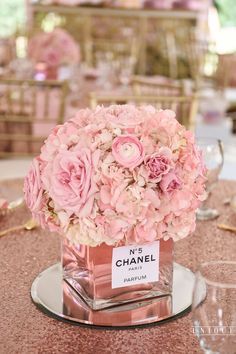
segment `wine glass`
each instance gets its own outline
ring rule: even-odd
[[[119,60],[119,72],[118,74],[119,80],[122,86],[125,88],[130,84],[132,76],[133,75],[135,66],[136,60],[134,57],[128,56],[126,57],[121,57]]]
[[[192,311],[193,327],[194,333],[198,338],[201,347],[206,354],[236,354],[236,262],[232,261],[213,261],[201,264],[196,274],[195,283],[193,294]]]
[[[82,69],[80,65],[72,65],[70,66],[66,66],[59,68],[58,76],[58,80],[68,80],[68,85],[70,93],[69,96],[69,102],[72,107],[78,107],[79,103],[83,96],[83,90],[84,80],[82,72]]]
[[[97,87],[101,87],[105,90],[109,90],[113,87],[114,75],[114,70],[112,60],[113,62],[113,53],[109,51],[104,51],[106,52],[97,52],[96,55],[96,67],[99,74],[97,82]]]
[[[219,175],[221,170],[223,166],[224,161],[223,146],[221,140],[213,138],[197,138],[197,144],[199,148],[202,152],[204,160],[207,170],[207,180],[206,184],[207,198],[211,192],[218,180]],[[219,216],[218,210],[207,207],[207,199],[201,204],[201,206],[197,211],[197,220],[210,220],[215,218]]]

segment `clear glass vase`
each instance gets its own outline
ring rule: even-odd
[[[173,269],[173,242],[171,239],[167,241],[162,240],[152,243],[144,245],[115,247],[104,244],[94,247],[79,244],[73,245],[65,238],[63,238],[62,245],[62,256],[63,278],[93,310],[97,310],[130,302],[138,301],[149,298],[170,295],[172,291]]]

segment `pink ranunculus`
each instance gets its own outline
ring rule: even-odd
[[[98,189],[93,179],[94,171],[98,162],[98,151],[92,154],[89,149],[82,149],[79,151],[61,151],[47,167],[42,177],[49,194],[57,207],[65,210],[69,215],[74,213],[80,217],[85,217],[90,215],[93,206],[95,194],[98,190]]]
[[[40,211],[42,207],[43,201],[43,189],[41,179],[40,162],[39,158],[35,158],[32,162],[29,172],[24,181],[24,186],[23,188],[26,204],[30,210],[34,213]]]
[[[121,135],[114,139],[112,146],[112,152],[115,159],[119,164],[127,168],[133,169],[138,166],[143,162],[144,156],[144,151],[143,147],[141,143],[137,137],[132,135]]]
[[[180,179],[175,173],[171,171],[172,172],[170,172],[164,176],[163,177],[159,185],[161,189],[164,193],[170,193],[177,189],[180,189],[182,185],[182,181]]]
[[[145,160],[145,164],[148,171],[148,175],[150,180],[153,182],[160,182],[163,176],[167,174],[170,170],[172,166],[171,155],[172,154],[171,150],[167,148],[163,148],[158,152],[146,157]]]

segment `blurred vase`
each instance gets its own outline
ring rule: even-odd
[[[69,80],[73,78],[73,74],[75,70],[74,69],[72,65],[61,65],[58,69],[58,73],[57,77],[59,81]]]
[[[42,81],[46,80],[47,76],[47,67],[45,63],[41,62],[40,62],[35,65],[34,78],[35,80]]]
[[[84,320],[84,324],[87,320],[87,323],[99,324],[101,326],[114,326],[117,324],[128,325],[136,323],[140,324],[146,323],[145,319],[156,318],[163,318],[170,317],[172,313],[172,296],[170,295],[159,297],[145,303],[144,306],[140,306],[140,303],[134,304],[124,311],[116,311],[116,307],[111,311],[94,311],[84,306],[83,302],[79,296],[75,293],[68,283],[63,282],[63,314],[69,316],[69,317],[80,318]]]
[[[146,0],[145,3],[145,7],[157,9],[171,9],[173,4],[173,0]]]
[[[203,10],[209,6],[210,5],[210,1],[202,0],[175,0],[173,3],[173,7],[187,10],[198,11]]]
[[[203,98],[202,99],[200,106],[200,111],[203,117],[204,122],[206,123],[215,124],[219,123],[224,119],[227,106],[227,101],[224,96],[222,92],[218,92],[214,91],[215,92],[209,92],[208,95]]]
[[[130,56],[128,57],[120,58],[119,62],[118,75],[119,81],[122,86],[128,86],[130,83],[135,70],[136,59]]]
[[[139,301],[146,298],[170,295],[172,291],[173,261],[173,239],[166,241],[162,240],[144,245],[115,247],[104,244],[94,247],[78,244],[72,244],[64,237],[62,244],[62,257],[63,275],[64,279],[84,300],[93,310],[97,310],[129,302]]]
[[[114,71],[113,56],[112,52],[107,51],[109,52],[97,52],[96,55],[96,67],[98,75],[96,82],[97,86],[101,87],[105,90],[110,90],[114,85]]]
[[[130,8],[142,8],[144,4],[144,0],[116,0],[115,2],[115,6],[119,7]]]
[[[58,67],[56,66],[47,66],[46,73],[46,78],[49,80],[57,80],[58,76]]]
[[[74,65],[67,67],[63,67],[63,70],[59,72],[58,77],[59,80],[68,80],[68,85],[70,93],[69,98],[70,105],[74,107],[80,107],[81,100],[83,99],[84,89],[84,81],[83,70],[82,65]]]

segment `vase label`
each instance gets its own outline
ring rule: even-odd
[[[112,289],[116,288],[123,287],[151,282],[155,282],[159,280],[159,258],[160,242],[156,241],[145,245],[137,246],[126,246],[118,247],[113,249],[112,258]]]

